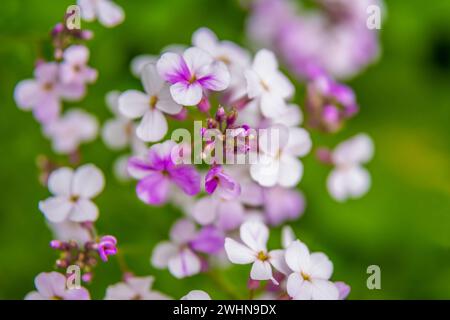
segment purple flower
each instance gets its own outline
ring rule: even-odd
[[[102,237],[97,245],[98,249],[98,252],[101,259],[106,262],[108,260],[108,256],[117,254],[117,249],[116,244],[117,246],[117,241],[115,237],[110,235],[108,235]]]
[[[305,209],[305,199],[302,193],[294,189],[290,189],[277,186],[277,187],[268,188],[264,189],[264,205],[267,222],[271,225],[279,225],[285,222],[298,219],[303,213]]]
[[[205,189],[207,193],[212,194],[217,190],[218,195],[222,198],[228,200],[233,199],[240,195],[241,189],[239,183],[223,170],[223,167],[220,165],[213,165],[206,175],[205,180]]]
[[[154,205],[160,205],[166,203],[170,192],[170,188],[172,184],[183,190],[186,194],[193,196],[200,192],[200,176],[193,166],[181,164],[177,165],[173,160],[172,153],[178,149],[176,144],[173,141],[169,140],[162,143],[156,144],[151,147],[146,158],[133,157],[129,160],[128,169],[130,175],[137,179],[140,179],[136,189],[138,196],[143,202]]]
[[[306,105],[309,115],[309,125],[313,127],[321,129],[327,132],[334,132],[340,129],[344,121],[355,115],[359,109],[354,92],[351,88],[334,80],[328,75],[320,71],[316,72],[307,86],[307,96]]]
[[[199,104],[203,96],[203,90],[223,91],[227,88],[230,82],[230,74],[225,64],[220,61],[214,61],[213,57],[205,51],[196,47],[192,47],[184,51],[182,55],[170,52],[163,54],[157,63],[157,67],[158,71],[163,78],[171,84],[170,91],[173,98],[177,103],[182,105],[191,106]]]
[[[34,73],[35,78],[24,80],[18,83],[14,92],[14,98],[19,108],[25,110],[32,110],[36,119],[42,123],[48,123],[54,121],[59,115],[61,108],[61,100],[78,100],[84,95],[85,89],[83,85],[75,84],[62,84],[59,77],[60,71],[59,64],[52,62],[41,62],[36,67]]]
[[[351,287],[344,282],[340,281],[338,281],[334,283],[337,288],[339,292],[339,300],[345,300],[349,294],[351,290]]]
[[[195,251],[204,253],[209,254],[216,254],[223,249],[224,241],[224,237],[222,232],[218,229],[212,226],[208,226],[201,229],[197,234],[194,239],[190,241],[190,247]]]
[[[35,286],[37,290],[31,292],[26,295],[25,300],[90,300],[90,296],[88,291],[84,287],[70,289],[66,287],[66,277],[58,272],[51,272],[47,273],[40,273],[35,279]]]

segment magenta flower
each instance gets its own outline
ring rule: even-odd
[[[61,81],[68,84],[72,83],[80,85],[83,85],[87,83],[93,83],[97,78],[97,71],[94,69],[86,65],[89,59],[89,51],[87,47],[80,45],[72,45],[64,51],[64,55],[63,56],[64,60],[61,65],[60,72]]]
[[[75,100],[79,99],[84,95],[85,89],[83,85],[75,84],[62,84],[59,77],[60,71],[59,64],[52,62],[42,62],[37,65],[34,72],[35,78],[24,80],[18,83],[14,92],[14,96],[16,103],[20,109],[27,110],[32,110],[35,117],[40,123],[48,123],[56,119],[59,115],[61,108],[61,100]]]
[[[146,158],[133,157],[129,160],[128,169],[130,175],[137,179],[140,179],[136,189],[138,196],[143,202],[154,205],[160,205],[165,203],[168,199],[171,185],[175,185],[189,195],[195,195],[200,192],[200,176],[193,166],[180,164],[178,165],[172,160],[172,151],[176,150],[177,145],[173,141],[169,140],[162,143],[156,144],[151,147]]]
[[[225,90],[229,85],[230,81],[230,74],[225,64],[220,61],[214,61],[213,57],[205,51],[196,47],[192,47],[184,51],[182,55],[170,52],[163,54],[157,63],[157,68],[162,78],[171,83],[170,91],[173,98],[177,103],[182,105],[191,106],[199,104],[203,96],[203,90],[221,91]]]
[[[98,247],[98,252],[101,259],[106,262],[108,260],[108,256],[117,254],[117,240],[114,236],[108,235],[102,237],[97,245]]]
[[[37,290],[31,292],[26,295],[25,300],[90,300],[90,296],[88,291],[84,287],[70,289],[66,287],[66,277],[58,272],[51,272],[47,273],[40,273],[35,279],[35,286]]]
[[[222,198],[228,200],[236,198],[241,192],[240,184],[228,174],[224,171],[222,165],[213,165],[206,175],[205,180],[205,189],[207,193],[212,194],[217,190],[218,195]]]

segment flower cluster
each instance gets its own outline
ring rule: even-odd
[[[288,76],[281,70],[275,53],[263,48],[254,54],[234,43],[220,40],[210,29],[202,28],[193,33],[191,46],[172,45],[163,49],[159,55],[140,55],[131,62],[131,72],[141,80],[142,89],[108,92],[105,102],[114,116],[102,125],[102,139],[111,150],[129,150],[117,159],[113,170],[120,180],[135,179],[137,199],[150,206],[162,206],[170,203],[181,209],[184,216],[175,221],[166,240],[154,246],[150,261],[153,267],[167,270],[175,277],[180,279],[235,264],[251,264],[248,286],[252,297],[256,292],[262,298],[285,299],[344,299],[351,289],[344,282],[332,282],[333,264],[323,252],[310,252],[307,246],[295,237],[290,227],[283,226],[282,249],[268,250],[269,227],[277,227],[296,220],[304,214],[307,200],[298,187],[304,175],[304,165],[300,159],[309,155],[314,147],[309,131],[303,127],[303,111],[294,101],[296,88]],[[294,12],[287,1],[261,0],[254,3],[249,28],[253,37],[281,54],[292,72],[308,77],[305,111],[308,118],[307,125],[329,133],[337,132],[358,110],[355,95],[350,88],[335,81],[332,76],[346,76],[354,73],[374,57],[376,50],[376,36],[359,34],[359,9],[342,1],[320,1],[323,10],[309,17]],[[86,92],[86,86],[96,80],[97,72],[88,66],[89,50],[74,40],[90,38],[90,33],[70,30],[60,23],[52,33],[56,61],[37,63],[35,79],[19,82],[14,93],[19,108],[33,111],[46,136],[50,138],[55,152],[79,157],[79,144],[95,139],[98,129],[96,118],[77,108],[62,113],[62,102],[82,99]],[[62,269],[76,264],[81,270],[83,282],[90,283],[96,263],[118,253],[117,239],[110,235],[98,236],[94,224],[100,213],[93,200],[104,189],[105,181],[102,171],[93,164],[80,165],[76,168],[46,163],[45,182],[52,195],[38,204],[56,237],[50,245],[61,254],[55,265]],[[319,161],[334,167],[327,181],[328,192],[338,201],[362,196],[370,188],[370,174],[361,166],[373,156],[373,143],[365,133],[339,144],[333,151],[323,147],[316,150]],[[124,266],[122,282],[107,287],[105,299],[172,299],[153,288],[153,276],[137,277]],[[68,289],[64,275],[53,272],[40,274],[36,279],[37,292],[30,293],[26,299],[89,299],[86,288]],[[83,18],[90,21],[96,18],[106,26],[115,26],[124,19],[124,11],[110,0],[78,0]],[[316,49],[292,39],[300,34],[319,39]],[[357,60],[352,49],[369,46],[362,39],[373,44],[373,50]],[[210,299],[208,293],[193,289],[181,299]],[[327,34],[321,21],[324,15],[333,15],[335,24]],[[351,44],[335,44],[339,37],[348,37]],[[333,60],[327,52],[336,49],[340,57]],[[179,127],[167,137],[172,121]],[[344,12],[332,10],[338,2]]]

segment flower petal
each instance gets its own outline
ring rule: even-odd
[[[196,74],[197,76],[201,76],[201,70],[213,63],[213,59],[211,55],[205,51],[199,48],[195,47],[191,47],[184,51],[183,58],[192,74]]]
[[[303,175],[303,166],[302,162],[298,159],[294,157],[287,155],[283,154],[280,160],[280,164],[278,174],[278,182],[280,186],[288,188],[296,186],[300,181]]]
[[[64,221],[68,216],[73,207],[73,205],[68,198],[64,197],[52,197],[39,202],[39,208],[44,214],[47,219],[52,222],[56,223]]]
[[[112,1],[106,1],[102,0],[97,2],[97,13],[99,21],[106,27],[112,27],[122,23],[125,17],[125,13],[121,7]]]
[[[150,105],[150,98],[145,94],[136,90],[127,90],[121,94],[118,101],[119,105],[119,111],[125,116],[132,119],[138,118],[143,116],[148,109],[149,111]]]
[[[25,110],[29,110],[33,108],[39,100],[42,95],[42,92],[39,85],[36,80],[32,79],[27,79],[29,80],[24,80],[19,82],[16,86],[14,92],[14,98],[16,103],[18,107]]]
[[[310,269],[309,274],[311,277],[316,278],[327,280],[330,278],[333,272],[333,264],[325,254],[320,252],[315,252],[310,255],[311,265]]]
[[[198,274],[201,270],[201,262],[197,255],[196,255],[189,249],[185,249],[180,252],[174,257],[170,259],[168,266],[170,272],[177,278],[182,278],[193,275]]]
[[[339,297],[339,292],[335,284],[329,281],[320,279],[312,279],[312,299],[317,300],[337,300]]]
[[[201,290],[191,290],[187,295],[183,296],[180,300],[211,300],[211,298],[208,293],[205,292]]]
[[[169,170],[170,176],[173,182],[187,194],[192,196],[198,194],[201,190],[200,183],[201,185],[201,179],[200,175],[197,171],[194,166],[188,165],[179,165]]]
[[[258,260],[255,260],[252,266],[250,274],[250,278],[254,280],[267,280],[272,279],[272,269],[270,263],[266,261],[262,261],[257,259]]]
[[[191,84],[187,84],[182,82],[174,83],[170,88],[170,92],[175,102],[181,105],[188,106],[192,106],[196,105],[200,102],[202,98],[203,92],[201,85],[197,82]]]
[[[268,239],[269,233],[267,226],[260,222],[256,221],[248,221],[241,225],[240,230],[240,236],[242,241],[255,252],[266,251],[266,247]]]
[[[96,196],[103,190],[105,183],[104,177],[102,171],[93,164],[88,164],[82,166],[77,169],[73,176],[72,193],[79,196],[83,198],[92,198]]]
[[[148,204],[156,205],[160,205],[166,202],[168,198],[169,194],[170,181],[163,174],[159,172],[152,172],[144,178],[137,184],[136,191],[139,198],[144,202]]]
[[[286,275],[290,274],[292,271],[288,266],[286,263],[285,258],[285,251],[280,249],[276,250],[274,250],[270,251],[268,255],[269,255],[270,259],[269,260],[270,264],[275,267],[278,271]]]
[[[153,253],[151,259],[151,263],[154,267],[159,269],[163,269],[167,267],[170,259],[177,254],[177,247],[173,244],[167,241],[165,241],[160,243],[154,248]]]
[[[97,206],[91,201],[86,199],[79,199],[73,207],[73,208],[69,216],[70,221],[78,222],[93,221],[97,220],[99,214]]]
[[[308,249],[305,244],[304,244],[298,240],[296,240],[289,245],[285,252],[285,256],[286,262],[290,269],[296,272],[308,272],[310,267],[310,254]]]
[[[136,129],[136,135],[142,140],[146,142],[156,142],[161,140],[166,134],[168,130],[167,120],[165,118],[162,112],[156,109],[146,111],[140,123]]]
[[[71,168],[63,167],[52,171],[49,177],[48,182],[48,187],[51,193],[55,195],[69,196],[71,193],[71,186],[74,172]]]
[[[295,272],[288,277],[287,282],[287,291],[289,295],[290,296],[294,299],[299,300],[311,300],[312,298],[312,294],[313,288],[310,282],[308,281],[304,281],[302,277],[299,273]]]
[[[156,96],[157,96],[163,87],[165,83],[164,81],[159,74],[156,68],[156,64],[155,63],[151,63],[144,66],[143,67],[141,71],[141,75],[142,83],[144,87],[147,94],[151,96],[155,95]]]
[[[216,199],[211,197],[207,196],[198,200],[195,204],[193,210],[193,217],[195,221],[202,225],[207,225],[212,223],[216,220],[217,214],[216,212],[218,203]]]
[[[248,264],[253,262],[256,260],[256,256],[254,252],[247,247],[230,238],[226,238],[225,241],[224,247],[229,260],[235,264]]]
[[[178,104],[174,101],[170,92],[170,88],[166,85],[164,85],[160,91],[158,95],[158,100],[156,104],[156,108],[168,114],[173,115],[180,113],[183,108],[180,104]]]

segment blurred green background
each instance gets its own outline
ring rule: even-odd
[[[368,195],[359,200],[338,204],[329,197],[324,186],[329,169],[317,163],[311,154],[305,160],[305,175],[300,187],[306,193],[308,204],[305,215],[293,225],[298,235],[313,251],[325,251],[335,264],[333,279],[345,281],[352,286],[351,299],[385,299],[450,298],[450,42],[450,1],[398,1],[387,1],[388,15],[382,29],[383,54],[381,60],[349,83],[356,89],[362,112],[337,136],[313,134],[314,143],[334,146],[337,142],[361,131],[371,134],[376,144],[376,156],[368,166],[373,179],[373,186]],[[61,19],[66,7],[75,1],[3,0],[0,5],[0,290],[1,299],[22,299],[27,292],[34,289],[33,280],[38,273],[51,270],[57,254],[48,247],[51,235],[37,206],[38,201],[48,196],[48,191],[38,184],[35,160],[38,154],[52,154],[48,141],[41,135],[39,126],[30,114],[18,110],[13,101],[13,88],[18,81],[31,77],[39,42],[45,39],[51,27]],[[88,44],[91,49],[91,65],[99,70],[100,75],[96,85],[90,86],[86,100],[68,107],[79,106],[96,115],[102,122],[111,116],[104,103],[104,94],[113,89],[140,88],[140,82],[129,74],[129,61],[137,54],[158,53],[161,48],[172,43],[189,43],[192,32],[201,26],[207,26],[216,32],[221,39],[229,39],[245,45],[244,25],[246,13],[235,1],[187,0],[133,1],[118,0],[128,17],[120,27],[106,29],[96,23],[82,25],[95,31],[95,39]],[[151,251],[157,242],[166,238],[171,224],[182,213],[170,207],[154,208],[144,205],[135,196],[134,183],[121,184],[111,175],[111,165],[119,153],[110,152],[98,138],[94,143],[82,147],[83,161],[96,163],[106,173],[107,183],[105,190],[96,200],[101,212],[97,225],[99,232],[117,235],[126,262],[137,275],[156,275],[155,287],[177,299],[192,289],[205,289],[214,298],[230,298],[230,292],[241,297],[248,297],[245,287],[249,266],[234,266],[218,276],[201,275],[177,281],[166,271],[155,270],[148,264]],[[106,286],[121,281],[117,258],[99,266],[93,283],[89,288],[94,298],[103,298]],[[366,286],[366,268],[373,263],[381,267],[381,290],[368,290]],[[271,241],[273,246],[279,246],[279,230],[272,232]]]

